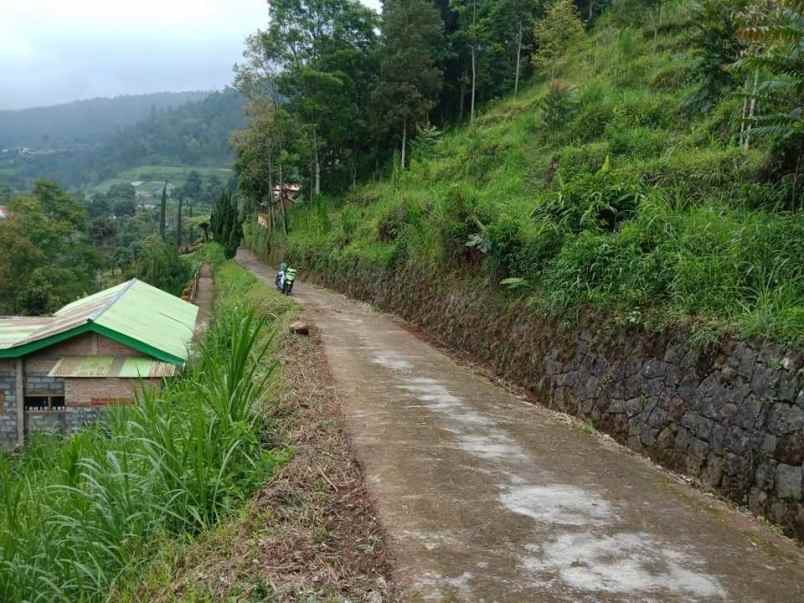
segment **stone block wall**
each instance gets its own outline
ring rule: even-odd
[[[0,360],[0,448],[13,448],[17,442],[16,377],[16,366],[14,361],[4,361]]]
[[[63,435],[68,435],[76,432],[95,422],[99,418],[100,409],[93,408],[67,407],[62,409],[46,411],[28,411],[25,415],[25,428],[27,434],[40,433],[51,433]]]
[[[450,348],[493,369],[499,375],[530,390],[542,404],[587,420],[620,442],[670,468],[686,474],[783,527],[787,533],[804,541],[804,359],[803,351],[760,342],[746,342],[727,336],[703,349],[689,342],[689,332],[682,327],[662,333],[588,313],[568,325],[541,315],[522,301],[507,301],[479,281],[473,283],[459,277],[434,282],[426,274],[329,263],[326,274],[308,274],[304,277],[401,315]],[[305,264],[316,265],[312,257]]]

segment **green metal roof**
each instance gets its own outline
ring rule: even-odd
[[[86,332],[94,332],[162,361],[180,365],[186,360],[195,327],[198,307],[136,279],[130,281],[68,304],[50,317],[0,319],[0,358],[13,358],[23,356]]]

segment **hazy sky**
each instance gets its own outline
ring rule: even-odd
[[[218,89],[231,82],[233,64],[240,60],[246,35],[267,24],[267,5],[265,0],[0,0],[0,109],[12,109],[53,104],[92,97],[167,91]],[[376,9],[380,0],[360,0]]]

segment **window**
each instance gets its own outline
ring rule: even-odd
[[[60,409],[65,407],[65,399],[64,395],[36,394],[31,395],[26,395],[24,399],[25,404],[24,405],[26,410],[41,411],[45,411],[53,409]]]

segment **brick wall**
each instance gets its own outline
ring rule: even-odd
[[[43,360],[55,360],[67,356],[102,356],[139,357],[144,356],[140,352],[94,333],[85,333],[55,345],[36,352],[26,358],[26,363],[32,363]]]
[[[130,400],[142,385],[158,387],[162,381],[158,379],[145,380],[108,378],[104,379],[80,378],[82,379],[65,379],[66,386],[65,391],[67,405],[86,406],[103,406],[121,399]]]

